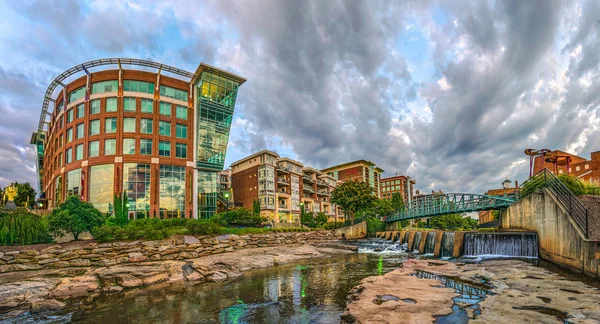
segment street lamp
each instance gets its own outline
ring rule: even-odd
[[[224,195],[224,197],[226,201],[226,219],[228,219],[228,206],[229,192],[225,192]]]

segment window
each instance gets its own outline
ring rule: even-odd
[[[185,215],[185,202],[186,176],[185,167],[180,166],[160,165],[159,180],[159,208],[176,217],[178,212]]]
[[[62,176],[59,175],[55,180],[55,201],[57,204],[61,202],[62,202]]]
[[[134,118],[124,118],[123,121],[123,132],[136,132],[136,119]]]
[[[77,118],[83,118],[85,113],[84,106],[84,104],[80,104],[78,105],[77,106]]]
[[[188,111],[187,107],[179,105],[177,105],[176,108],[176,118],[187,120],[187,115]]]
[[[68,102],[71,103],[83,97],[85,93],[85,86],[83,87],[81,87],[75,90],[70,92],[68,96]]]
[[[73,121],[74,113],[73,109],[69,109],[67,112],[67,123],[69,123]]]
[[[63,138],[64,138],[62,134],[59,136],[59,147],[62,147],[63,145]]]
[[[64,117],[65,116],[61,116],[59,120],[58,127],[60,129],[63,127]]]
[[[123,190],[125,190],[127,194],[127,201],[129,204],[129,211],[136,211],[136,218],[140,217],[148,217],[150,210],[150,204],[151,169],[149,164],[124,163],[123,168]]]
[[[83,159],[83,144],[80,144],[75,147],[75,160],[79,160]]]
[[[93,94],[107,92],[116,92],[118,89],[118,81],[116,80],[108,80],[110,81],[105,81],[93,83],[92,85],[92,89],[91,93]]]
[[[171,104],[166,102],[160,102],[159,112],[161,115],[170,116],[171,116]]]
[[[170,157],[171,153],[171,142],[161,141],[159,143],[159,156],[161,156]]]
[[[73,128],[69,128],[68,130],[67,128],[66,139],[66,143],[70,143],[73,139]]]
[[[141,101],[141,112],[144,113],[148,113],[152,114],[153,112],[153,101],[152,99],[148,99],[142,98]]]
[[[90,157],[94,157],[99,156],[99,141],[93,141],[89,142],[89,151],[88,158]]]
[[[59,153],[58,160],[58,166],[61,167],[63,163],[63,153]]]
[[[234,107],[239,85],[237,82],[228,79],[208,72],[203,72],[202,77],[200,95],[201,100],[216,102],[227,107]]]
[[[72,161],[72,148],[70,148],[66,150],[65,155],[66,153],[65,160],[65,164],[71,163]]]
[[[111,163],[106,165],[98,165],[90,167],[88,182],[89,202],[93,204],[98,209],[103,213],[112,212],[113,207],[112,204],[114,200],[113,192],[114,188],[114,167]]]
[[[580,166],[576,166],[576,171],[580,171]]]
[[[108,139],[104,140],[104,155],[115,155],[116,153],[116,139]]]
[[[176,125],[176,136],[177,138],[186,139],[187,137],[187,125],[177,124]]]
[[[140,154],[147,155],[152,155],[152,140],[150,139],[141,139],[140,142]]]
[[[84,125],[85,124],[81,123],[76,126],[76,139],[79,139],[84,137]]]
[[[115,133],[117,128],[117,118],[113,118],[106,118],[105,121],[105,133]]]
[[[124,100],[124,111],[127,112],[135,112],[136,110],[136,98],[132,97],[125,97]]]
[[[66,197],[69,197],[74,195],[78,197],[81,193],[80,187],[81,185],[81,169],[77,169],[67,173],[66,180]]]
[[[126,91],[139,92],[153,94],[154,92],[154,83],[150,82],[141,81],[129,80],[124,80],[123,86],[123,90]]]
[[[115,97],[109,97],[111,98],[106,98],[106,112],[116,112],[117,110],[117,98]]]
[[[189,92],[161,85],[160,88],[160,95],[163,96],[179,100],[186,101],[187,101],[188,93]]]
[[[100,112],[100,100],[98,99],[94,100],[93,99],[90,103],[90,115],[95,114],[101,113]]]
[[[186,144],[176,143],[176,158],[187,158],[187,146]]]
[[[151,119],[146,119],[142,118],[140,121],[140,123],[141,133],[148,134],[152,134],[153,124],[153,120]]]
[[[101,134],[100,133],[100,120],[98,119],[96,120],[91,120],[89,126],[89,136]]]
[[[135,139],[131,138],[124,138],[123,141],[123,154],[135,154]]]
[[[589,169],[589,164],[585,164],[584,169],[587,169],[585,170]]]
[[[163,121],[159,121],[159,135],[164,136],[170,136],[171,134],[171,126],[170,122]]]

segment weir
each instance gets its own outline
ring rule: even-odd
[[[408,243],[410,232],[407,231],[404,235],[404,236],[401,243],[404,244],[404,243]]]
[[[494,255],[516,257],[538,257],[538,241],[536,233],[505,233],[500,232],[496,233],[465,233],[464,242],[464,248],[463,255],[469,256]]]
[[[410,251],[418,250],[420,246],[421,242],[421,238],[422,234],[421,232],[416,232],[414,237],[412,246],[411,247]]]
[[[432,232],[428,232],[426,238],[424,254],[434,254],[435,247],[436,243],[436,232],[430,231]]]
[[[455,233],[453,232],[444,232],[442,237],[441,244],[440,257],[443,258],[448,258],[452,257],[454,252],[455,238]]]

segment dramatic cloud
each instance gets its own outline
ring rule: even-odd
[[[441,189],[446,191],[479,192],[498,186],[503,179],[524,180],[528,170],[523,150],[528,147],[562,149],[588,158],[591,151],[600,150],[599,77],[600,73],[600,4],[596,1],[567,2],[551,1],[453,1],[258,1],[238,1],[173,1],[158,3],[134,2],[8,2],[0,4],[0,112],[0,186],[14,180],[35,182],[34,151],[27,142],[36,126],[43,94],[52,77],[75,64],[101,57],[143,57],[193,71],[200,60],[248,77],[240,91],[227,159],[228,163],[267,147],[318,168],[359,159],[370,159],[388,172],[412,175],[422,190]]]

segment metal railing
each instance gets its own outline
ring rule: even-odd
[[[535,191],[540,188],[547,188],[556,196],[557,200],[567,211],[570,216],[585,234],[586,238],[589,236],[588,210],[583,204],[555,174],[547,169],[545,169],[537,173],[522,184],[515,192],[515,196],[517,200],[521,200]]]

